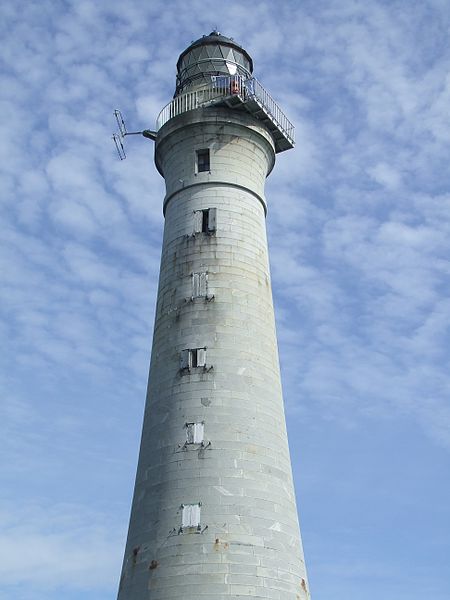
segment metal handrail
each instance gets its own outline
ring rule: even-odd
[[[244,79],[238,76],[218,76],[212,78],[211,84],[201,89],[187,92],[176,97],[164,107],[158,116],[156,126],[157,131],[172,118],[188,111],[204,106],[213,101],[231,96],[239,96],[244,103],[250,100],[255,100],[265,113],[290,141],[294,142],[294,126],[289,120],[267,91],[256,78]]]
[[[292,140],[294,140],[294,126],[264,87],[261,84],[256,78],[252,78],[254,89],[254,97],[259,101],[282,131]]]

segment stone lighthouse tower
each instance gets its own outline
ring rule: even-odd
[[[175,97],[161,112],[157,121],[155,163],[167,186],[163,205],[165,225],[147,400],[137,474],[118,600],[222,600],[241,599],[308,600],[309,594],[298,523],[282,398],[265,225],[267,203],[264,194],[265,179],[274,166],[275,154],[293,147],[293,127],[271,97],[254,76],[251,56],[234,41],[214,31],[191,44],[178,59]]]

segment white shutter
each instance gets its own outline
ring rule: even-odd
[[[190,351],[188,350],[182,350],[180,356],[180,369],[186,369],[190,367]]]
[[[194,443],[194,423],[187,423],[186,426],[186,439],[188,444],[190,444]]]
[[[204,439],[204,424],[202,423],[194,423],[193,426],[193,443],[202,443]]]
[[[198,211],[194,211],[193,226],[193,232],[194,234],[203,232],[202,231],[203,217],[203,212],[204,211],[200,210]]]
[[[201,274],[199,273],[192,273],[192,298],[196,298],[202,295],[200,290]]]
[[[198,296],[205,297],[207,296],[207,284],[208,276],[206,272],[198,273],[199,277],[199,287]]]
[[[191,525],[192,527],[196,527],[200,526],[200,515],[201,509],[200,505],[196,504],[197,505],[192,505],[191,510]]]
[[[207,272],[202,272],[200,273],[192,273],[192,298],[203,297],[207,296]]]
[[[206,348],[198,348],[197,351],[197,366],[200,367],[205,367],[206,365]]]
[[[211,231],[216,231],[217,220],[216,216],[217,210],[216,208],[210,208],[208,212],[208,231],[213,232]]]
[[[191,516],[191,510],[192,506],[190,505],[184,505],[182,509],[182,527],[188,527],[190,526]]]
[[[182,510],[182,527],[200,527],[200,512],[201,508],[199,504],[192,504],[190,505],[183,505]]]

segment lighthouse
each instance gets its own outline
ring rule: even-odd
[[[128,534],[117,600],[221,600],[250,599],[308,600],[309,594],[297,514],[283,404],[269,265],[265,218],[269,209],[264,193],[265,180],[274,167],[276,154],[294,147],[294,129],[287,117],[253,74],[253,61],[248,52],[233,40],[214,31],[191,44],[178,58],[175,96],[158,116],[155,137],[155,165],[167,184],[163,205],[165,223],[150,369],[141,444]]]

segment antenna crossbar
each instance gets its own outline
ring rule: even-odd
[[[114,115],[116,119],[121,137],[125,137],[126,134],[127,136],[127,132],[124,120],[120,111],[120,110],[116,109],[115,111],[114,109]]]
[[[112,138],[115,144],[116,149],[119,156],[120,160],[124,160],[126,157],[123,141],[126,136],[131,135],[141,135],[154,141],[156,140],[157,132],[155,131],[147,130],[136,132],[128,132],[122,115],[119,109],[114,109],[114,115],[116,119],[119,132],[113,134]]]
[[[122,142],[121,138],[118,134],[114,133],[112,137],[114,141],[119,157],[120,160],[124,160],[126,157],[125,151]]]

